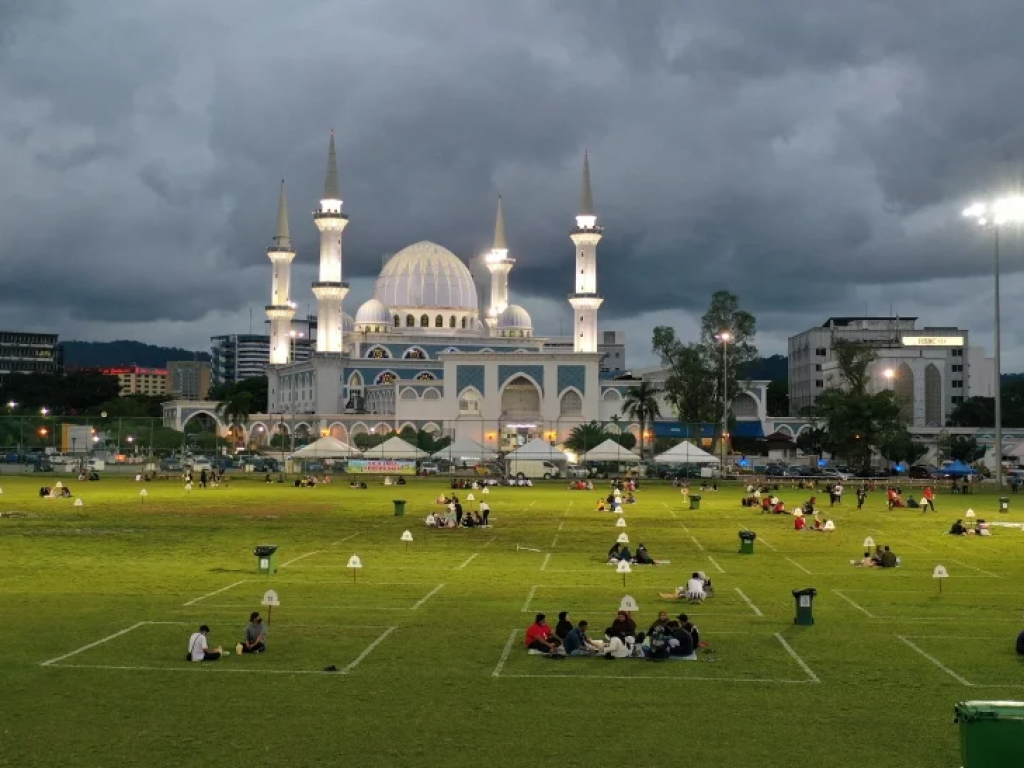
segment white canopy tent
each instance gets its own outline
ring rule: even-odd
[[[396,435],[381,444],[363,451],[363,457],[377,459],[396,459],[417,460],[426,458],[429,454]]]
[[[709,463],[720,464],[720,459],[690,443],[682,442],[667,451],[655,457],[656,463],[673,464],[711,464]]]
[[[511,460],[541,460],[566,462],[568,458],[565,453],[552,446],[546,441],[540,438],[535,438],[510,453],[507,458]]]
[[[640,457],[632,451],[610,439],[606,440],[594,448],[586,452],[583,456],[583,460],[589,462],[640,462]]]
[[[477,462],[496,458],[497,452],[469,438],[461,438],[431,455],[435,458],[446,459],[456,464],[467,462]]]
[[[360,451],[349,445],[331,436],[325,436],[308,445],[294,452],[290,458],[295,459],[330,458],[342,458],[357,457],[361,455]]]

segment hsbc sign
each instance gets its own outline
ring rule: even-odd
[[[903,336],[902,341],[905,346],[932,347],[952,347],[963,346],[964,342],[964,337],[960,336],[952,336],[948,337],[938,336]]]

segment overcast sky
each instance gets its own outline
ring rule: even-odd
[[[570,328],[573,250],[568,234],[577,206],[582,151],[590,149],[597,211],[607,233],[598,253],[602,327],[626,330],[632,365],[649,363],[652,325],[668,322],[691,337],[714,289],[731,289],[757,317],[762,353],[785,352],[786,338],[834,315],[899,313],[932,325],[962,325],[992,348],[992,238],[961,220],[958,212],[978,195],[1017,190],[1024,147],[1024,4],[1016,0],[715,0],[430,0],[246,0],[6,0],[0,6],[0,328],[57,331],[64,339],[134,339],[205,349],[210,335],[262,326],[279,179],[286,179],[297,251],[292,298],[311,305],[318,237],[309,214],[319,199],[329,129],[337,133],[342,194],[351,220],[345,235],[345,274],[352,285],[347,312],[370,296],[382,255],[421,239],[435,240],[466,259],[490,245],[496,195],[504,196],[509,244],[517,264],[510,277],[512,300],[531,310],[539,336]],[[1003,254],[1005,317],[1015,319],[1024,281],[1020,243],[1008,236]],[[1024,370],[1024,324],[1004,322],[1004,370]]]

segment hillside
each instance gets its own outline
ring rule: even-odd
[[[110,367],[128,365],[136,365],[149,368],[166,368],[168,361],[187,360],[210,361],[209,352],[199,352],[173,347],[163,347],[130,340],[118,340],[109,342],[96,342],[68,341],[62,342],[65,356],[65,366],[69,368],[80,367]]]

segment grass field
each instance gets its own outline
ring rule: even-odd
[[[444,484],[417,480],[404,487],[353,491],[343,484],[306,489],[246,482],[188,494],[176,483],[149,483],[144,503],[130,479],[70,485],[85,504],[36,498],[40,480],[0,476],[0,583],[5,641],[0,666],[0,764],[16,766],[480,766],[683,763],[701,766],[890,766],[942,768],[960,765],[953,704],[964,699],[1024,699],[1024,672],[1012,644],[1021,627],[1024,531],[998,527],[990,538],[944,535],[968,504],[990,521],[1024,521],[1024,505],[998,515],[995,496],[940,496],[936,515],[907,510],[887,513],[881,491],[858,513],[850,502],[832,514],[835,534],[794,533],[789,516],[767,516],[740,506],[738,488],[705,494],[701,511],[684,510],[681,497],[669,487],[643,489],[625,515],[632,547],[639,541],[671,565],[634,569],[625,586],[603,556],[620,531],[612,514],[594,512],[598,492],[571,492],[559,487],[492,490],[490,530],[427,531],[421,523]],[[689,611],[715,652],[697,663],[575,659],[558,662],[524,654],[521,637],[536,611],[588,619],[595,633],[609,623],[624,593],[637,598],[643,627],[662,609],[687,609],[657,598],[699,569],[715,579],[716,597]],[[212,625],[211,642],[232,647],[267,588],[276,589],[282,605],[273,611],[268,654],[193,666],[182,661],[188,636],[200,622]],[[851,568],[866,536],[891,546],[904,560],[899,570]],[[792,590],[818,588],[814,627],[795,627]],[[262,541],[279,545],[278,574],[260,577],[251,548]],[[738,529],[748,526],[759,533],[754,556],[738,555]],[[950,570],[941,595],[931,572],[939,562]],[[394,497],[410,502],[405,519],[391,512]],[[345,565],[353,553],[365,564],[355,579]],[[783,492],[790,506],[803,501],[806,491]],[[415,538],[408,551],[398,538],[408,528]]]

